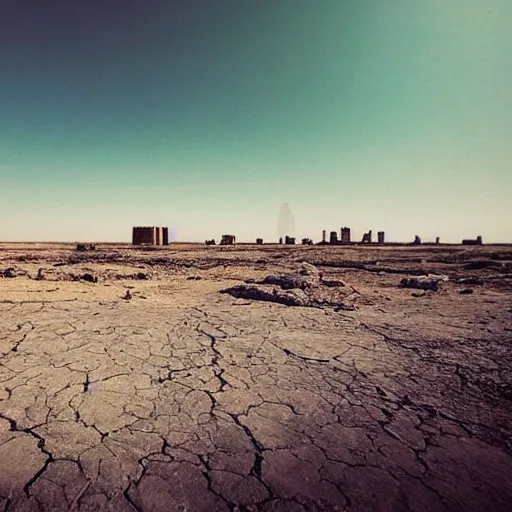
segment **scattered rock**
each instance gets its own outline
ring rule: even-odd
[[[489,260],[475,260],[465,265],[464,268],[466,270],[477,270],[484,269],[489,267],[496,266],[496,262]]]
[[[343,281],[335,280],[328,280],[322,279],[321,284],[328,287],[344,287],[346,286],[344,282]]]
[[[306,262],[303,262],[299,270],[299,274],[302,276],[307,276],[310,280],[314,281],[318,281],[322,279],[322,274],[319,269],[315,266]]]
[[[27,272],[23,270],[13,267],[9,267],[3,270],[0,270],[0,277],[9,278],[14,278],[27,275]]]
[[[485,282],[481,279],[477,278],[462,278],[457,281],[458,284],[471,285],[483,285],[484,283]]]
[[[199,276],[189,276],[188,275],[187,280],[200,280],[203,279]]]
[[[416,298],[417,298],[421,297],[426,296],[426,292],[413,292],[411,295]]]
[[[93,283],[97,283],[98,281],[98,277],[93,275],[89,273],[86,273],[82,275],[80,279],[87,282]]]
[[[131,300],[132,298],[132,294],[130,290],[128,289],[126,292],[126,293],[123,297],[124,300]]]
[[[439,279],[433,278],[403,278],[400,282],[400,287],[407,288],[412,288],[425,290],[438,291],[439,287],[438,288]]]
[[[304,290],[310,286],[308,280],[303,277],[290,275],[269,275],[262,280],[260,284],[274,285],[278,286],[284,290],[288,290],[297,289]]]
[[[39,268],[35,279],[38,280],[44,280],[44,270],[43,268]]]
[[[231,295],[236,298],[240,298],[254,300],[274,302],[290,306],[300,306],[305,307],[314,305],[311,302],[302,290],[295,289],[291,290],[284,290],[274,287],[266,287],[255,285],[247,285],[239,285],[226,289],[220,291],[220,293],[226,293]]]
[[[467,288],[469,289],[464,289],[459,292],[461,294],[471,294],[473,293],[473,289]]]
[[[334,311],[336,312],[343,311],[355,311],[356,309],[357,308],[353,305],[349,305],[342,303],[341,303],[334,307]]]

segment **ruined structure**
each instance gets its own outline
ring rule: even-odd
[[[261,245],[263,244],[263,239],[261,238],[257,238],[256,240],[256,244]]]
[[[75,250],[80,252],[85,251],[92,251],[96,250],[96,246],[92,244],[77,244]]]
[[[338,239],[337,232],[335,231],[331,231],[330,234],[330,244],[336,244],[338,243]]]
[[[207,245],[216,245],[215,239],[210,239],[212,240],[206,240],[205,243]]]
[[[413,245],[421,245],[421,238],[417,235],[416,234],[414,241],[413,240]]]
[[[293,237],[285,236],[285,245],[295,245],[296,240],[295,237]]]
[[[325,244],[326,242],[326,230],[323,230],[322,233],[322,243]]]
[[[313,243],[313,241],[309,238],[303,238],[301,242],[302,242],[302,245],[312,245]]]
[[[235,243],[236,239],[237,238],[233,235],[226,234],[222,236],[220,244],[221,245],[232,245]]]
[[[281,244],[283,244],[283,239],[281,236],[279,239],[279,244],[283,245]]]
[[[481,235],[476,237],[478,238],[474,239],[463,239],[462,241],[462,245],[481,245],[483,244]]]
[[[385,232],[381,231],[379,231],[378,234],[378,242],[379,244],[383,244],[385,241]]]
[[[362,243],[372,243],[372,232],[370,229],[368,232],[363,234]]]
[[[351,237],[350,228],[346,227],[342,227],[341,230],[341,243],[350,243],[351,241]]]
[[[168,245],[168,227],[134,227],[132,234],[132,245]]]
[[[440,237],[436,237],[435,243],[438,244],[440,243]]]

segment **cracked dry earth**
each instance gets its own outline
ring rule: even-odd
[[[305,511],[504,511],[512,508],[512,314],[511,248],[387,248],[187,247],[145,252],[111,245],[77,257],[71,246],[4,245],[0,247],[0,268],[15,267],[14,277],[0,279],[0,510],[9,511]],[[328,278],[342,280],[346,286],[328,290],[332,298],[354,306],[353,312],[329,307],[298,307],[236,298],[218,291],[272,273],[294,272],[303,260],[316,265]],[[448,275],[439,291],[418,293],[397,286],[404,275],[423,273]],[[99,277],[96,283],[73,280],[70,276],[88,271]],[[147,279],[133,279],[136,272],[145,272]],[[124,301],[126,290],[131,288],[132,298]],[[471,283],[472,293],[460,294]]]

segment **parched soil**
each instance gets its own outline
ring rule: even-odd
[[[318,247],[249,246],[215,247],[174,245],[156,250],[98,244],[95,251],[74,251],[74,245],[0,244],[0,510],[7,511],[359,511],[509,511],[512,501],[512,247]],[[434,289],[410,284],[435,279]]]

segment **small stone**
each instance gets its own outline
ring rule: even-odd
[[[81,276],[81,280],[92,283],[96,283],[98,282],[98,278],[89,273],[86,273]]]
[[[439,287],[438,286],[439,279],[433,278],[403,278],[400,282],[400,287],[407,288],[413,288],[425,290],[438,291]]]

